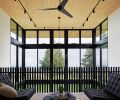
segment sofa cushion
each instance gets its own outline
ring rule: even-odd
[[[17,91],[18,95],[18,97],[26,97],[28,100],[32,97],[36,90],[34,86],[33,88],[22,89]]]
[[[115,97],[115,96],[110,94],[107,92],[99,90],[91,89],[85,89],[84,92],[89,98],[91,100],[119,100],[119,98]]]
[[[17,92],[14,88],[10,86],[0,82],[0,95],[11,98],[13,98],[17,97]]]
[[[120,74],[112,73],[111,73],[108,81],[104,89],[104,91],[105,91],[116,96],[120,98]]]
[[[0,82],[3,83],[4,83],[14,88],[14,86],[12,82],[11,83],[11,79],[10,79],[8,74],[0,74]]]

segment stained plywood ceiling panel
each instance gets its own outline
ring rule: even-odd
[[[73,16],[73,18],[70,18],[62,13],[56,10],[54,11],[48,11],[38,10],[36,9],[40,9],[56,7],[59,5],[59,0],[19,0],[21,2],[30,15],[33,20],[37,26],[38,29],[45,28],[43,27],[53,29],[58,28],[59,25],[58,20],[58,16],[62,17],[61,18],[61,22],[60,27],[63,28],[80,28],[85,20],[93,9],[99,0],[68,0],[68,2],[65,7],[66,10],[70,12]],[[35,29],[34,25],[30,20],[27,14],[24,14],[24,10],[18,1],[18,0],[14,1],[16,0],[0,0],[0,8],[1,8],[12,18],[21,26],[25,29]],[[101,0],[101,1],[95,10],[96,13],[91,15],[88,22],[86,22],[84,27],[82,27],[82,28],[86,29],[92,29],[94,28],[101,22],[106,18],[115,10],[119,7],[120,7],[120,0],[104,0],[104,2]]]

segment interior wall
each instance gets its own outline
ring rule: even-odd
[[[0,67],[10,67],[10,18],[1,8],[0,11]]]
[[[118,9],[111,14],[108,18],[108,38],[109,36],[108,43],[108,66],[119,66],[120,68],[120,6]]]

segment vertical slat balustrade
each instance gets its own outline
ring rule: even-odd
[[[54,91],[59,91],[59,86],[61,85],[68,88],[67,90],[71,92],[80,92],[84,90],[86,88],[90,88],[101,89],[106,85],[108,78],[111,72],[112,73],[120,73],[120,67],[95,67],[97,68],[89,67],[77,67],[59,68],[53,68],[53,79],[50,80],[50,69],[49,67],[45,68],[41,67],[35,68],[37,67],[27,67],[23,69],[24,68],[13,68],[15,67],[7,68],[2,68],[1,66],[0,71],[0,73],[3,74],[9,74],[10,77],[12,82],[14,83],[16,89],[21,89],[26,87],[30,88],[34,86],[36,87],[36,92],[42,92],[42,93],[46,92],[50,92],[50,82],[52,82],[53,93]],[[64,71],[67,70],[67,73]],[[67,77],[65,76],[66,74],[67,76]]]

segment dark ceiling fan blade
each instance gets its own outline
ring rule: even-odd
[[[44,9],[36,9],[39,10],[57,10],[59,8],[46,8]]]
[[[66,4],[68,1],[69,0],[63,0],[60,4],[59,6],[62,6],[64,8]]]
[[[61,10],[59,10],[59,11],[72,18],[73,17],[67,10],[63,9]]]

